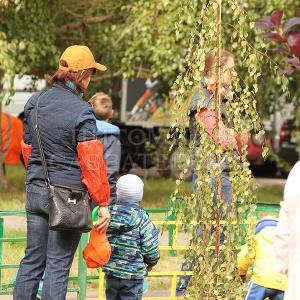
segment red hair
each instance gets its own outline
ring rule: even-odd
[[[82,71],[76,72],[67,71],[57,70],[53,76],[49,76],[47,81],[51,84],[58,82],[65,84],[67,82],[65,81],[70,81],[74,83],[77,88],[82,92],[85,92],[85,88],[82,82],[85,79],[95,73],[95,69],[94,68],[90,68]],[[65,67],[69,67],[66,61],[62,60],[60,60],[60,64]]]

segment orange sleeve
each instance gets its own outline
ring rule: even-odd
[[[246,128],[242,128],[242,130],[240,136],[235,138],[238,148],[238,153],[242,152],[241,151],[242,146],[248,143],[248,135],[247,130]]]
[[[202,109],[201,109],[199,113],[195,113],[195,117],[197,121],[203,125],[207,133],[211,136],[214,141],[217,141],[219,137],[223,149],[224,149],[231,144],[233,144],[233,148],[239,151],[238,145],[236,140],[234,136],[234,131],[231,127],[231,129],[226,128],[225,124],[221,121],[219,123],[219,133],[218,137],[216,136],[215,131],[217,127],[215,112],[214,110]]]
[[[109,203],[110,189],[109,184],[107,178],[107,171],[106,166],[103,159],[103,146],[99,140],[91,140],[89,141],[79,142],[77,146],[78,158],[82,173],[81,177],[82,181],[86,186],[91,197],[98,205],[103,206],[107,206]]]
[[[21,148],[24,161],[26,169],[27,169],[28,161],[29,161],[29,157],[31,154],[31,145],[25,143],[23,139],[21,141]]]

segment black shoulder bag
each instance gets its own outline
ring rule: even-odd
[[[92,228],[92,222],[91,199],[87,191],[75,190],[65,188],[51,185],[48,173],[48,171],[38,126],[38,107],[41,94],[37,100],[35,108],[35,132],[39,151],[41,158],[45,181],[48,190],[49,210],[49,221],[48,225],[50,230],[61,231],[66,231],[89,232]]]

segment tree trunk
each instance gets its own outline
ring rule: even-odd
[[[217,41],[216,39],[217,45],[217,61],[218,83],[217,88],[215,94],[215,106],[216,128],[217,134],[219,137],[219,123],[221,119],[221,62],[220,58],[221,50],[221,16],[222,0],[221,0],[217,7]],[[219,258],[220,236],[220,226],[221,204],[221,192],[222,186],[221,177],[217,179],[216,193],[217,199],[217,204],[216,227],[216,235],[215,246],[216,266],[216,270],[219,269]],[[218,165],[220,165],[221,157],[217,154],[216,156]],[[215,285],[218,281],[218,274],[215,277]],[[218,146],[221,147],[221,145]]]
[[[3,144],[2,137],[2,128],[1,124],[2,114],[2,102],[0,98],[0,185],[2,185],[6,191],[8,188],[8,183],[6,177],[4,173],[4,159],[2,151],[2,142]],[[0,83],[0,92],[2,89],[2,87]]]

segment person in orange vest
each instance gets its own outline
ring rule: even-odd
[[[1,135],[2,147],[1,151],[2,151],[4,165],[7,164],[17,164],[20,162],[21,154],[21,142],[23,134],[23,124],[20,119],[9,114],[1,113]]]

